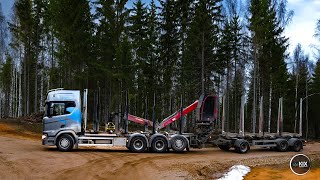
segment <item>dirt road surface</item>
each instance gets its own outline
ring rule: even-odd
[[[126,148],[106,149],[82,148],[69,152],[60,152],[54,147],[41,146],[41,139],[40,135],[26,132],[22,133],[18,133],[11,127],[0,123],[0,179],[214,179],[222,176],[224,172],[233,165],[238,164],[243,164],[249,166],[254,169],[254,167],[272,166],[276,164],[284,164],[284,169],[291,173],[289,167],[286,167],[289,162],[291,157],[298,153],[292,152],[277,152],[264,149],[252,149],[246,154],[238,154],[233,151],[226,152],[216,148],[191,149],[191,152],[176,153],[170,152],[161,154],[151,153],[131,153]],[[320,162],[320,143],[310,143],[301,152],[307,155],[314,161]],[[320,180],[320,174],[315,176]]]

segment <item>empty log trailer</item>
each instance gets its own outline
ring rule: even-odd
[[[112,131],[115,127],[106,126],[106,131],[99,131],[99,123],[94,123],[95,131],[87,131],[87,113],[88,91],[86,88],[83,93],[83,103],[81,103],[81,95],[80,90],[66,90],[60,88],[48,91],[45,107],[45,114],[43,120],[43,126],[42,145],[55,146],[61,151],[69,151],[80,146],[106,146],[110,147],[117,146],[124,146],[133,152],[142,152],[149,150],[160,153],[170,150],[177,152],[187,150],[191,147],[199,147],[207,141],[213,129],[214,123],[217,117],[217,107],[216,109],[217,100],[217,96],[201,96],[201,98],[182,110],[182,108],[163,120],[161,123],[156,123],[155,116],[152,121],[135,116],[128,113],[128,96],[127,99],[127,111],[124,117],[124,122],[118,123],[124,125],[124,131]],[[196,115],[194,131],[189,133],[183,133],[183,117],[187,114],[196,110]],[[145,131],[133,132],[128,132],[128,120],[133,122],[152,127],[152,132]],[[172,133],[162,132],[159,130],[180,119],[180,129],[178,133]],[[112,122],[110,125],[114,126]]]
[[[279,98],[279,104],[277,124],[277,133],[270,133],[270,126],[269,122],[268,132],[264,132],[263,107],[263,97],[260,98],[260,103],[259,110],[260,108],[259,119],[259,125],[258,123],[259,130],[257,134],[254,128],[252,133],[245,132],[244,123],[244,95],[241,100],[241,105],[239,125],[239,132],[235,133],[225,132],[224,122],[225,112],[225,108],[223,104],[222,121],[222,133],[220,134],[218,139],[213,142],[222,150],[227,151],[231,149],[229,148],[234,148],[235,151],[239,153],[245,153],[249,151],[252,146],[275,149],[281,152],[284,152],[290,150],[298,152],[303,148],[305,142],[302,136],[302,103],[300,103],[300,122],[299,133],[295,133],[283,132],[283,98]],[[224,98],[222,102],[225,102]]]

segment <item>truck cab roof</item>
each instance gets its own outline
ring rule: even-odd
[[[53,89],[48,92],[46,101],[48,102],[57,101],[73,101],[77,103],[75,104],[80,104],[80,90],[69,90],[57,89]]]

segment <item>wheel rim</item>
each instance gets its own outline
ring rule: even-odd
[[[241,143],[240,145],[240,149],[242,152],[246,152],[248,148],[246,143]]]
[[[136,139],[133,143],[133,147],[137,150],[141,150],[143,148],[143,144],[142,140],[138,139]]]
[[[181,148],[184,146],[184,142],[183,139],[176,139],[175,144],[176,147],[180,149]]]
[[[287,148],[286,142],[284,140],[282,143],[281,141],[280,147],[283,151],[284,150]]]
[[[165,145],[164,141],[160,139],[156,141],[155,144],[155,149],[159,151],[163,150]]]
[[[62,149],[67,149],[70,145],[70,141],[66,138],[62,138],[59,143],[60,147],[64,148]]]
[[[297,141],[294,145],[294,149],[297,151],[300,150],[300,143],[298,142]]]

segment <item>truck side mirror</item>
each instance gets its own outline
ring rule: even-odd
[[[49,111],[49,117],[52,117],[53,115],[53,107],[50,107],[50,111],[49,109],[50,113]]]

